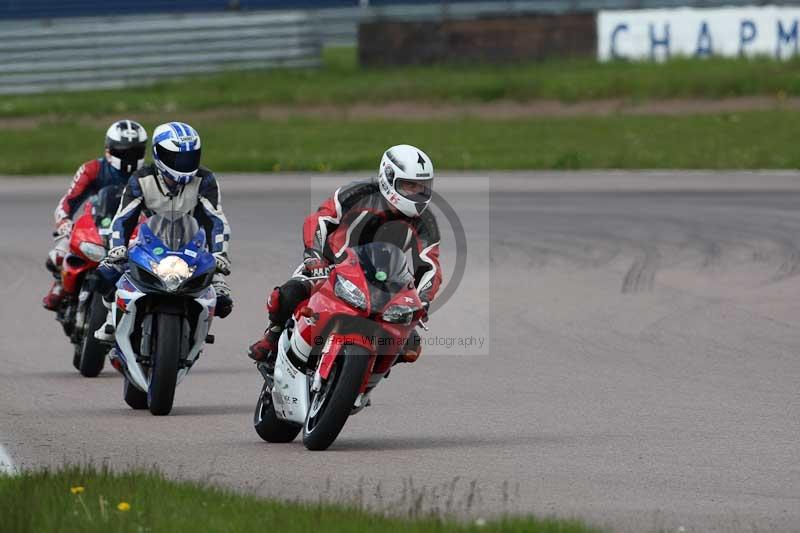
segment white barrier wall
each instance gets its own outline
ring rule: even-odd
[[[699,57],[714,55],[725,56],[767,56],[783,59],[798,55],[798,21],[800,17],[800,7],[756,6],[705,9],[693,8],[608,11],[600,11],[597,16],[598,60],[605,61],[616,59],[661,60],[676,56]]]

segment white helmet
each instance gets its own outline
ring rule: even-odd
[[[422,214],[430,202],[433,187],[434,171],[432,162],[428,155],[419,149],[409,145],[398,145],[390,148],[384,153],[380,163],[378,179],[381,192],[388,202],[404,214],[410,217],[416,217]]]
[[[105,141],[106,157],[111,166],[120,172],[126,178],[143,165],[147,141],[147,132],[139,123],[131,120],[125,119],[113,123],[107,130]]]
[[[179,122],[169,122],[156,127],[153,134],[153,155],[155,164],[162,176],[170,179],[181,185],[187,185],[193,178],[199,169],[201,154],[201,140],[196,130],[187,124]]]

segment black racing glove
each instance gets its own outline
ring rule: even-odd
[[[212,285],[216,293],[217,300],[215,310],[215,315],[222,319],[228,316],[232,312],[233,306],[233,302],[230,288],[224,279],[219,276],[215,276],[215,278],[212,282]]]

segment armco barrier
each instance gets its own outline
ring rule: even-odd
[[[317,66],[321,60],[321,42],[314,25],[306,12],[259,13],[170,16],[136,16],[111,19],[96,18],[6,22],[0,23],[0,94],[29,93],[58,89],[110,88],[143,83],[166,77],[214,72],[227,69]]]

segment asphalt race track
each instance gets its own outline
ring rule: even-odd
[[[463,279],[454,296],[433,314],[427,350],[417,364],[397,367],[373,395],[373,405],[350,420],[335,445],[325,453],[307,452],[300,443],[268,446],[250,427],[260,379],[243,351],[264,328],[264,295],[287,276],[301,254],[300,225],[307,210],[347,177],[271,176],[223,176],[224,205],[232,226],[234,315],[212,327],[217,339],[177,391],[173,415],[158,418],[128,409],[121,399],[122,379],[108,367],[98,379],[83,379],[71,367],[71,349],[52,316],[39,305],[49,281],[43,266],[50,239],[52,212],[69,179],[2,179],[0,201],[0,443],[18,468],[89,461],[122,467],[155,464],[171,476],[207,480],[260,494],[291,498],[344,500],[400,512],[434,508],[474,517],[509,511],[580,517],[621,530],[800,531],[800,176],[793,173],[588,173],[506,174],[437,178],[437,188],[459,217],[452,226],[445,221],[443,255],[447,276],[453,276],[458,255],[454,243],[460,222],[467,242]]]

